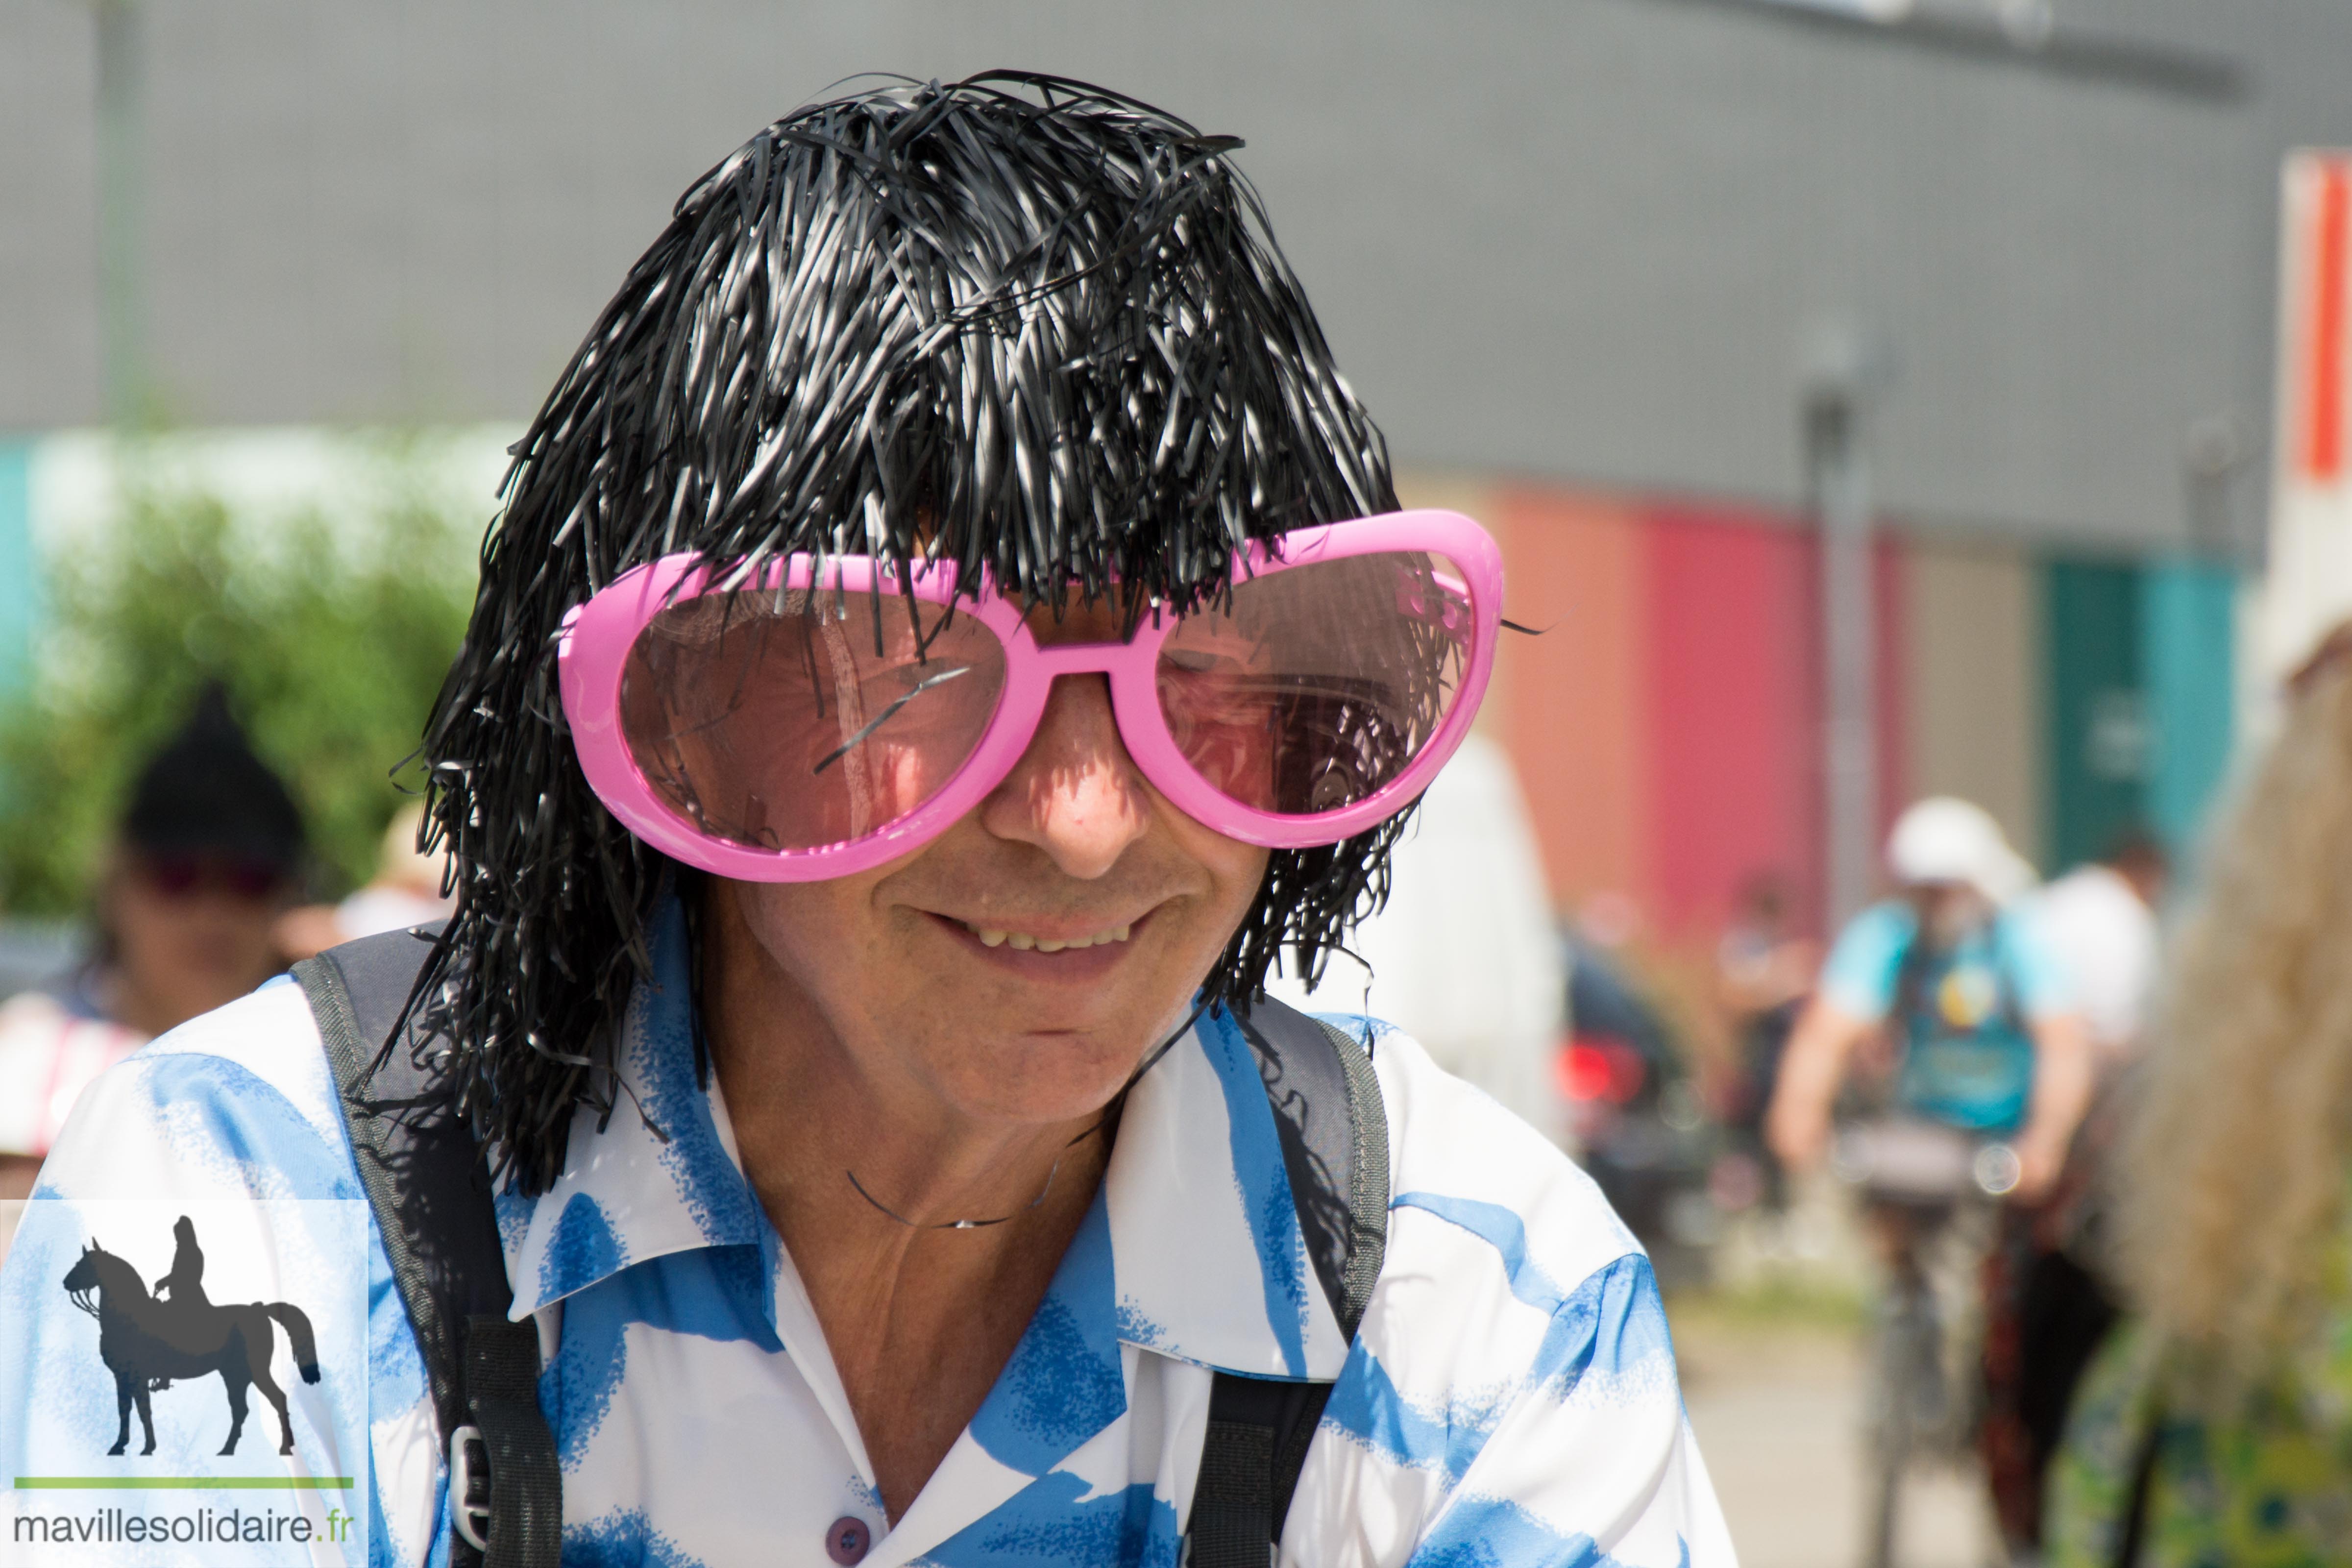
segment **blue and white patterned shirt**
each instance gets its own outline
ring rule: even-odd
[[[499,1203],[518,1318],[535,1313],[548,1358],[540,1390],[563,1465],[564,1563],[587,1568],[827,1563],[827,1532],[847,1518],[871,1531],[866,1566],[1176,1565],[1204,1433],[1213,1368],[1267,1378],[1337,1380],[1287,1520],[1283,1565],[1731,1565],[1733,1553],[1680,1401],[1666,1323],[1648,1261],[1588,1180],[1543,1140],[1393,1032],[1377,1034],[1374,1061],[1388,1115],[1393,1199],[1385,1266],[1353,1346],[1344,1342],[1306,1255],[1266,1097],[1246,1040],[1223,1015],[1205,1018],[1131,1090],[1102,1188],[1019,1345],[980,1410],[902,1519],[891,1524],[809,1297],[738,1165],[723,1102],[695,1084],[682,924],[672,912],[656,930],[656,984],[639,987],[623,1034],[624,1069],[667,1143],[624,1109],[600,1134],[590,1114],[574,1125],[568,1170],[546,1195]],[[103,1077],[73,1114],[41,1178],[47,1196],[357,1198],[362,1194],[312,1019],[299,989],[282,980],[170,1034]],[[419,1355],[382,1247],[372,1228],[367,1423],[373,1461],[370,1568],[446,1563],[446,1478]],[[70,1307],[63,1292],[0,1276],[0,1359]]]

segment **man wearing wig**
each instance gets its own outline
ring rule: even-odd
[[[1502,622],[1498,555],[1469,519],[1399,510],[1385,455],[1222,139],[1116,94],[1041,78],[860,90],[772,124],[693,185],[589,334],[518,448],[467,640],[428,729],[431,835],[453,851],[459,903],[436,942],[404,934],[416,1000],[378,1064],[425,1065],[495,1184],[504,1318],[467,1320],[485,1346],[526,1324],[551,1460],[531,1475],[518,1440],[453,1425],[414,1286],[380,1245],[374,1259],[371,1562],[553,1562],[543,1510],[558,1486],[563,1563],[1160,1564],[1729,1563],[1728,1542],[1680,1405],[1664,1317],[1646,1258],[1589,1183],[1543,1140],[1373,1020],[1317,1025],[1260,998],[1278,952],[1318,963],[1381,895],[1386,852],[1473,716]],[[103,1079],[57,1147],[48,1189],[349,1196],[356,1188],[315,981],[271,985],[178,1033],[168,1117],[144,1058]]]

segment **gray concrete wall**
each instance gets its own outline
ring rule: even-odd
[[[2226,410],[2259,426],[2268,402],[2276,155],[2291,141],[2352,140],[2352,12],[2330,0],[2059,0],[2062,25],[2210,50],[2241,62],[2246,90],[2231,98],[1940,47],[1709,0],[1201,1],[1181,7],[1112,0],[865,0],[855,6],[761,0],[315,5],[299,0],[152,0],[145,14],[144,265],[153,380],[173,416],[196,424],[524,417],[679,189],[760,124],[861,68],[942,76],[1016,64],[1104,80],[1234,134],[1346,363],[1407,462],[1790,502],[1801,492],[1796,405],[1807,335],[1831,322],[1880,332],[1899,365],[1880,426],[1881,488],[1891,509],[1916,519],[2139,546],[2178,536],[2184,514],[2179,446],[2191,421]],[[80,424],[100,416],[90,7],[79,0],[11,0],[0,20],[0,428]]]

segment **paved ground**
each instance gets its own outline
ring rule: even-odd
[[[1832,1323],[1780,1321],[1701,1300],[1670,1305],[1688,1409],[1745,1568],[1859,1568],[1864,1506],[1864,1456],[1860,1429],[1862,1385],[1859,1331]],[[1975,1474],[1948,1469],[1920,1473],[1906,1493],[1907,1512],[1899,1540],[1899,1568],[1984,1568],[1995,1556]]]
[[[1864,1322],[1878,1275],[1847,1196],[1824,1178],[1799,1184],[1790,1213],[1777,1223],[1754,1219],[1731,1226],[1713,1253],[1717,1288],[1708,1294],[1676,1296],[1668,1308],[1683,1372],[1686,1404],[1745,1568],[1861,1568],[1867,1464],[1862,1428]],[[1897,1546],[1897,1568],[1990,1568],[2000,1561],[1998,1540],[1974,1466],[1950,1465],[1916,1471],[1906,1491]],[[1946,1286],[1965,1296],[1969,1278],[1964,1267]],[[1966,1307],[1957,1299],[1947,1300],[1948,1321],[1956,1321]]]

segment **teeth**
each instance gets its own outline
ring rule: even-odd
[[[1070,940],[1042,939],[1028,934],[980,927],[961,921],[989,949],[1008,945],[1017,951],[1033,951],[1048,953],[1115,942],[1124,942],[1130,939],[1131,922],[1084,938]]]

